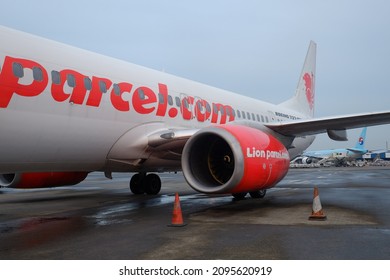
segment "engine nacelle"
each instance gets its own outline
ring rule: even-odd
[[[312,158],[308,157],[303,157],[302,159],[302,163],[305,164],[309,164],[313,163],[313,162]]]
[[[283,144],[274,137],[260,130],[244,126],[236,125],[227,125],[225,126],[218,126],[202,129],[192,136],[187,142],[184,148],[182,156],[182,168],[184,176],[187,181],[192,188],[200,192],[207,193],[234,193],[247,192],[270,188],[277,183],[287,174],[290,160],[288,152]]]
[[[55,187],[78,184],[86,178],[89,172],[46,172],[44,173],[40,172],[35,173],[20,173],[0,174],[0,187],[17,188],[42,188]]]

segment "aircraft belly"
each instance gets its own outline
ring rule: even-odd
[[[97,119],[73,117],[61,115],[14,110],[8,108],[7,111],[0,111],[0,173],[16,171],[65,170],[94,170],[101,169],[104,165],[107,155],[111,147],[130,125],[125,123],[117,123],[114,125]]]

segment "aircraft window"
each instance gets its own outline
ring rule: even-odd
[[[75,87],[76,85],[76,83],[74,75],[70,74],[67,74],[67,83],[69,87]]]
[[[250,114],[251,113],[247,112],[247,119],[249,119],[250,121],[251,117],[250,119]]]
[[[57,71],[53,70],[51,73],[52,79],[53,84],[60,84],[61,82],[60,73]]]
[[[242,111],[242,115],[244,119],[246,119],[246,115],[244,111]]]
[[[197,103],[197,110],[200,112],[202,112],[202,106],[201,102],[197,102],[196,105]]]
[[[269,120],[267,116],[265,117],[267,124],[269,121]]]
[[[158,101],[160,104],[164,104],[164,98],[163,94],[159,93],[158,94]]]
[[[255,116],[253,112],[252,114],[252,120],[256,121],[255,120]]]
[[[114,94],[118,96],[120,96],[120,88],[118,84],[114,84],[113,86]]]
[[[138,89],[138,94],[140,99],[143,100],[145,99],[145,94],[143,90],[142,89]]]
[[[92,83],[90,78],[89,77],[85,77],[84,80],[84,85],[87,90],[91,90],[92,88]]]
[[[230,110],[232,111],[227,111],[228,113],[228,115],[230,115],[234,117],[236,116],[235,110],[233,109]]]
[[[175,102],[177,107],[180,107],[181,105],[180,98],[179,97],[175,97]]]
[[[38,81],[42,81],[43,79],[43,74],[42,69],[37,67],[33,67],[32,69],[33,73],[33,76],[34,80]]]
[[[19,63],[14,62],[12,65],[13,72],[16,77],[21,78],[24,76],[24,71],[22,65]]]
[[[168,95],[168,103],[171,107],[173,104],[173,99],[171,95]]]
[[[261,120],[264,124],[264,117],[265,116],[261,115]]]
[[[220,111],[221,115],[225,115],[225,111],[223,107],[220,107]]]
[[[257,121],[260,122],[260,118],[258,114],[256,114]]]
[[[241,118],[241,114],[239,110],[237,110],[237,114],[239,118]]]
[[[102,93],[106,93],[107,91],[107,87],[105,82],[103,81],[99,81],[99,86],[100,90]]]
[[[185,108],[189,109],[189,104],[187,98],[184,98],[183,101]]]
[[[211,112],[211,108],[209,103],[206,103],[206,110],[209,114]]]

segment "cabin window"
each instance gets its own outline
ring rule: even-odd
[[[255,116],[253,112],[252,115],[252,120],[255,121]]]
[[[52,79],[53,84],[55,84],[59,85],[61,82],[60,73],[57,71],[53,70],[51,73]]]
[[[146,99],[145,98],[145,94],[144,91],[140,88],[136,91],[138,91],[139,98],[142,100]]]
[[[180,98],[176,96],[175,98],[175,102],[177,107],[181,107],[181,105]]]
[[[69,87],[75,87],[76,85],[76,83],[74,75],[70,74],[67,74],[67,83]]]
[[[250,114],[251,113],[247,112],[247,119],[250,120]]]
[[[114,94],[118,96],[120,96],[120,88],[118,84],[114,84],[113,86]]]
[[[99,86],[100,90],[102,93],[106,93],[107,91],[107,87],[105,82],[100,80],[99,82]]]
[[[267,116],[265,118],[267,124],[269,122],[269,118]]]
[[[201,102],[198,102],[196,103],[198,112],[202,112],[202,108],[203,110]]]
[[[220,107],[220,110],[219,110],[221,114],[221,115],[225,115],[226,113],[224,109],[224,107]]]
[[[173,104],[173,99],[171,95],[168,95],[168,103],[171,107]]]
[[[261,115],[261,120],[264,124],[264,117],[265,116]]]
[[[241,118],[241,114],[239,110],[237,110],[237,114],[239,118]]]
[[[160,104],[164,104],[164,95],[160,93],[158,93],[158,101]]]
[[[183,103],[185,107],[185,108],[189,109],[189,104],[187,98],[183,98]]]
[[[246,119],[246,115],[244,111],[242,111],[242,115],[244,119]]]
[[[258,114],[256,114],[257,121],[260,122],[260,118]]]
[[[84,80],[84,85],[86,89],[87,90],[91,90],[92,88],[92,83],[90,78],[89,77],[85,77]]]
[[[37,67],[33,67],[32,69],[33,73],[33,76],[34,80],[39,81],[43,81],[43,73],[41,68]]]
[[[207,101],[206,104],[206,110],[209,114],[211,112],[211,108],[209,103]]]
[[[19,63],[14,62],[12,65],[13,74],[17,77],[19,78],[23,78],[24,77],[24,73],[23,66]]]

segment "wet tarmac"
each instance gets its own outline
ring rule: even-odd
[[[315,259],[323,260],[344,259],[390,259],[390,167],[364,167],[360,168],[338,168],[292,169],[285,178],[262,199],[247,198],[238,202],[229,195],[209,196],[195,192],[186,183],[181,174],[162,174],[163,189],[158,196],[131,195],[128,186],[130,174],[114,174],[114,180],[105,179],[102,173],[92,173],[79,186],[50,189],[22,190],[0,189],[0,259],[236,259],[294,259],[298,260]],[[309,221],[313,202],[313,189],[317,185],[324,213],[327,217],[327,221]],[[167,227],[171,222],[175,192],[179,193],[185,227]]]

